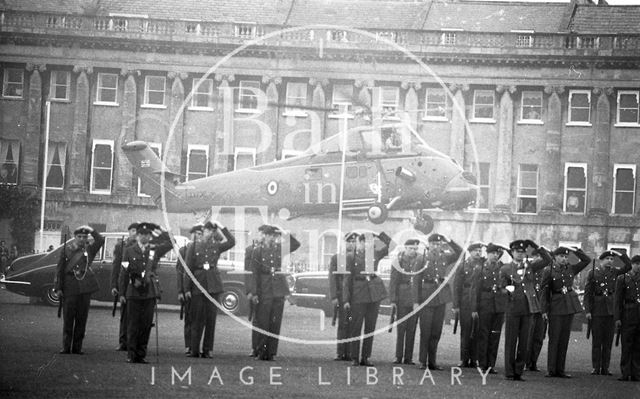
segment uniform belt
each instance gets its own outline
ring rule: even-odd
[[[563,291],[561,290],[555,291],[554,289],[553,294],[563,294]],[[569,293],[567,292],[572,292],[573,290],[573,288],[569,287],[567,287],[567,291],[565,292]]]
[[[361,276],[354,276],[354,280],[359,281],[370,281],[375,278],[377,277],[374,273],[373,275]]]
[[[433,279],[431,280],[423,281],[423,284],[427,284],[434,285],[439,284],[445,281],[443,280],[445,279],[438,279],[436,283],[435,279]]]

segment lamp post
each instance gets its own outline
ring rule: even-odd
[[[43,169],[42,195],[41,202],[40,227],[40,252],[45,252],[44,235],[44,224],[45,204],[46,198],[47,178],[48,162],[49,142],[50,120],[50,110],[51,102],[46,100],[46,111],[45,134],[44,156]]]

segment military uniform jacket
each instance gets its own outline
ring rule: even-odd
[[[580,250],[574,252],[581,261],[574,265],[564,266],[560,266],[554,262],[544,270],[542,282],[543,287],[542,300],[542,311],[551,315],[565,315],[578,313],[583,311],[577,294],[573,289],[574,276],[584,269],[591,261],[590,257]]]
[[[614,295],[614,320],[621,320],[624,325],[632,325],[640,323],[640,272],[631,272],[618,276]]]
[[[356,251],[347,253],[346,260],[346,268],[348,272],[343,279],[343,288],[344,302],[355,303],[371,303],[380,301],[388,296],[386,289],[382,280],[376,274],[364,274],[366,270],[366,255],[364,251]],[[382,231],[374,243],[374,271],[377,271],[379,261],[387,255],[391,242],[391,238]]]
[[[506,313],[515,316],[521,316],[540,312],[540,304],[538,298],[535,293],[535,273],[541,270],[551,262],[551,255],[544,249],[540,247],[539,252],[541,256],[540,260],[533,262],[526,261],[519,263],[513,261],[503,265],[500,271],[501,286],[504,288],[509,285],[514,285],[514,292],[508,294]]]
[[[631,270],[631,263],[627,255],[624,253],[621,259],[624,263],[624,267],[620,269],[613,267],[599,267],[594,270],[590,270],[587,277],[584,295],[584,302],[585,311],[593,316],[613,316],[614,312],[614,296],[616,285],[616,281],[618,276],[626,273]]]
[[[94,239],[93,243],[90,244],[84,249],[76,247],[73,243],[64,247],[57,265],[55,284],[55,290],[61,290],[65,296],[77,295],[96,292],[100,289],[95,274],[91,268],[91,265],[96,255],[105,242],[104,238],[101,234],[94,230],[91,234]]]
[[[186,258],[187,265],[190,269],[197,280],[202,286],[206,292],[215,294],[223,292],[223,285],[217,265],[220,255],[224,252],[232,248],[235,244],[235,238],[226,227],[221,230],[226,240],[222,242],[211,240],[204,240],[196,242],[192,245],[188,246]],[[191,291],[192,295],[203,295],[203,293],[185,273],[184,284],[185,291]]]
[[[329,296],[331,300],[338,299],[341,303],[343,300],[342,292],[344,280],[344,274],[337,273],[337,254],[335,254],[330,258],[329,271]]]
[[[282,248],[281,244],[276,243],[270,246],[263,244],[254,245],[250,252],[249,267],[252,272],[250,282],[249,293],[264,299],[284,297],[290,295],[286,275],[282,270],[282,261],[281,256]],[[290,236],[290,251],[292,252],[299,248],[300,244],[293,236]]]
[[[506,310],[508,298],[506,290],[502,287],[500,273],[503,265],[501,261],[493,262],[486,260],[483,264],[475,269],[471,279],[470,306],[472,312],[493,313],[504,313]]]
[[[448,273],[452,265],[459,257],[462,252],[462,248],[450,240],[449,245],[453,252],[440,252],[436,253],[431,250],[426,256],[426,264],[415,271],[417,272],[413,280],[413,285],[414,299],[415,303],[422,303],[434,293],[444,281],[445,277]],[[430,307],[436,307],[452,301],[452,293],[449,283],[425,306]]]
[[[481,257],[477,259],[467,258],[456,270],[453,287],[453,308],[459,309],[460,307],[469,308],[471,305],[471,297],[472,277],[475,269],[481,267],[487,259]]]
[[[397,258],[392,262],[389,287],[390,295],[390,302],[394,303],[400,306],[412,306],[414,302],[412,283],[413,271],[421,268],[417,265],[424,265],[425,261],[423,255],[419,254],[411,258],[407,256],[404,252],[400,252]]]
[[[134,238],[129,237],[123,241],[121,240],[115,245],[113,255],[112,269],[111,276],[111,288],[118,289],[119,285],[119,278],[121,267],[122,257],[124,252],[124,248],[135,243],[136,242]]]
[[[143,249],[137,242],[132,245],[125,248],[122,260],[123,264],[121,269],[119,282],[120,290],[119,288],[120,295],[125,295],[127,299],[148,299],[160,297],[159,287],[155,275],[158,266],[157,263],[162,256],[172,249],[172,245],[168,233],[164,232]]]

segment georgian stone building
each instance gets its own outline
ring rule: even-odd
[[[210,0],[206,2],[169,0],[111,0],[67,1],[5,0],[0,6],[0,64],[3,84],[0,100],[0,159],[2,184],[16,184],[39,193],[47,175],[46,224],[49,240],[58,241],[61,228],[88,222],[108,231],[123,230],[133,220],[150,219],[162,221],[162,214],[140,187],[119,147],[127,141],[145,140],[162,153],[168,167],[191,179],[293,156],[317,140],[335,134],[344,123],[353,126],[367,122],[357,111],[360,104],[387,112],[406,111],[414,128],[433,147],[449,155],[478,177],[482,196],[475,209],[458,212],[432,211],[437,230],[463,242],[465,238],[506,243],[515,237],[529,237],[552,248],[560,243],[578,245],[593,253],[612,247],[640,251],[637,186],[640,143],[640,6],[611,6],[586,0],[563,3],[520,3],[459,0]],[[306,243],[298,257],[313,269],[324,268],[329,254],[335,249],[336,236],[324,230],[337,228],[334,217],[280,221]],[[382,228],[393,233],[412,226],[405,213],[398,213]],[[169,215],[174,231],[186,228],[196,220],[193,215]],[[244,236],[260,222],[255,214],[248,214],[246,226],[236,228]],[[344,229],[358,226],[380,229],[360,218],[349,218]],[[0,237],[9,241],[8,220],[2,220]],[[330,109],[352,113],[346,122]],[[220,215],[232,226],[233,216]],[[46,126],[50,139],[45,151]]]

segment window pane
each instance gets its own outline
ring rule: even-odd
[[[584,168],[580,167],[569,167],[567,174],[567,188],[586,188],[586,177],[584,172]]]
[[[571,114],[571,121],[576,122],[589,122],[589,109],[572,109]]]
[[[345,85],[339,84],[334,86],[333,91],[333,103],[345,103],[352,104],[353,88],[351,85]]]
[[[572,107],[576,107],[585,108],[590,107],[588,94],[584,93],[573,93],[571,97],[571,105]]]
[[[623,123],[638,123],[638,109],[620,109],[619,114],[619,121]]]
[[[47,187],[52,188],[63,188],[63,173],[61,165],[52,165],[50,168],[49,173],[47,177]]]
[[[148,77],[148,86],[149,90],[160,91],[164,91],[165,87],[165,81],[163,77]]]
[[[254,163],[253,154],[239,153],[236,158],[236,162],[235,169],[237,170],[246,168],[254,166]]]
[[[583,213],[585,210],[585,191],[575,191],[567,190],[566,209],[567,212],[576,212]]]
[[[634,94],[621,94],[620,97],[620,107],[625,108],[637,108],[638,106],[637,96]]]
[[[192,150],[191,153],[189,163],[189,172],[206,173],[206,152],[203,150]]]
[[[353,167],[349,166],[351,167],[347,167],[346,172],[346,177],[349,178],[357,178],[358,174],[358,170],[357,167]]]
[[[96,144],[94,150],[94,156],[95,158],[94,163],[94,167],[111,168],[112,155],[111,154],[111,146],[106,144]]]
[[[162,92],[149,92],[148,95],[148,104],[159,105],[164,105],[164,93]]]
[[[109,169],[94,169],[94,177],[93,181],[95,190],[110,190],[110,186],[111,170]]]
[[[630,192],[617,192],[615,195],[615,208],[614,213],[619,214],[633,214],[633,206],[634,194]]]
[[[111,74],[101,74],[100,76],[101,80],[100,85],[103,88],[115,88],[117,85],[117,75]]]
[[[534,198],[520,198],[518,201],[518,212],[523,213],[536,213],[537,211],[537,200]]]
[[[633,191],[635,184],[633,170],[629,169],[618,168],[616,174],[616,190]]]

